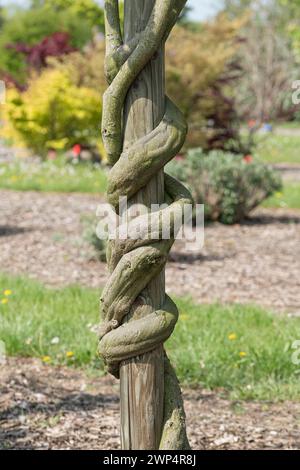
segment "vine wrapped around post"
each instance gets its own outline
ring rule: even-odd
[[[165,113],[159,125],[148,135],[138,140],[128,148],[123,148],[124,131],[123,126],[123,115],[125,99],[130,88],[139,74],[167,39],[187,0],[156,0],[146,28],[128,43],[124,44],[121,31],[118,0],[105,0],[106,37],[106,52],[105,71],[109,86],[103,97],[102,135],[109,162],[112,167],[109,176],[107,195],[108,201],[118,214],[119,198],[125,196],[129,199],[133,197],[180,151],[186,136],[187,126],[183,115],[169,98],[165,96]],[[139,239],[133,239],[120,236],[125,227],[118,227],[119,237],[109,242],[107,257],[108,265],[111,274],[102,296],[102,322],[99,332],[100,337],[99,350],[112,374],[118,377],[121,362],[153,350],[167,340],[172,333],[178,319],[178,309],[169,296],[165,295],[165,300],[162,308],[125,324],[124,319],[129,313],[136,299],[147,286],[164,268],[176,235],[183,222],[184,206],[192,203],[191,195],[181,183],[165,173],[164,177],[165,191],[165,200],[169,205],[151,215],[151,225],[147,214],[139,216],[129,222],[130,233],[134,233],[134,229],[138,227]],[[185,417],[180,389],[176,375],[165,353],[164,366],[164,417],[160,445],[160,449],[171,450],[189,449],[185,425]],[[170,237],[164,240],[163,223],[170,220]]]

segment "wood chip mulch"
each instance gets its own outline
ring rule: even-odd
[[[106,449],[119,449],[119,416],[118,383],[109,377],[100,378],[89,376],[80,370],[43,365],[39,359],[10,359],[0,370],[0,449]],[[300,449],[300,404],[287,402],[281,404],[246,402],[232,402],[206,390],[184,390],[184,395],[187,418],[189,439],[193,449],[243,449]]]
[[[167,289],[171,294],[192,296],[195,300],[204,303],[218,302],[225,303],[255,303],[277,311],[284,311],[293,315],[300,315],[300,210],[276,210],[258,209],[249,220],[240,225],[226,226],[217,223],[208,225],[205,230],[205,246],[192,253],[187,252],[182,242],[177,242],[172,252],[166,271]],[[76,283],[92,287],[99,287],[105,284],[107,278],[106,265],[95,260],[94,251],[84,238],[84,219],[93,215],[100,200],[97,196],[73,194],[48,194],[33,192],[2,191],[0,193],[0,270],[14,274],[24,274],[42,281],[51,286],[59,286]]]

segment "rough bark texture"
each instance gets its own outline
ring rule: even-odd
[[[189,447],[185,430],[185,418],[179,385],[174,371],[163,350],[163,343],[171,334],[178,319],[177,307],[165,293],[164,278],[164,267],[175,236],[182,223],[184,205],[191,202],[191,195],[181,184],[163,172],[164,165],[175,156],[183,144],[186,134],[186,124],[180,111],[164,94],[164,44],[186,1],[182,0],[125,0],[124,42],[121,33],[117,0],[105,0],[107,54],[106,59],[106,74],[109,86],[103,97],[103,111],[102,134],[111,167],[107,195],[108,201],[118,210],[119,196],[128,196],[131,205],[138,203],[143,206],[139,216],[130,221],[130,230],[139,229],[139,239],[118,239],[111,242],[108,251],[108,262],[111,275],[102,295],[102,320],[99,349],[106,362],[111,373],[121,378],[121,437],[123,449],[185,449]],[[156,212],[149,228],[148,212],[150,204],[168,202],[169,206]],[[165,219],[170,221],[170,238],[166,240],[162,235],[162,223]],[[120,225],[119,229],[120,235],[126,227]],[[155,236],[153,236],[153,219],[155,224]],[[147,235],[152,229],[151,240]]]

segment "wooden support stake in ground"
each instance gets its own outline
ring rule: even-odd
[[[130,233],[138,231],[139,237],[124,239],[120,237],[110,242],[107,259],[111,275],[102,295],[102,320],[99,349],[106,362],[111,373],[120,378],[121,406],[121,441],[123,449],[189,449],[185,428],[185,418],[180,390],[175,373],[163,349],[163,343],[171,334],[179,317],[175,303],[165,294],[164,267],[176,234],[175,229],[182,221],[184,204],[191,203],[191,195],[180,183],[164,173],[164,165],[175,156],[182,146],[186,135],[186,124],[182,114],[165,95],[164,84],[164,44],[186,1],[182,0],[125,0],[124,40],[122,39],[117,0],[105,0],[107,50],[106,55],[106,74],[109,86],[103,97],[103,111],[102,134],[109,161],[112,167],[109,177],[107,199],[118,213],[119,197],[128,197],[130,210],[138,203],[140,217],[130,219]],[[168,207],[155,212],[154,217],[156,224],[149,225],[150,204],[160,204],[166,201],[170,203]],[[170,221],[170,238],[163,239],[163,221]],[[150,237],[150,229],[156,226],[156,233]],[[120,225],[119,232],[124,230],[125,225]]]

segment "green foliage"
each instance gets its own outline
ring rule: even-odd
[[[168,93],[173,97],[185,114],[188,121],[190,130],[186,146],[202,146],[207,149],[214,148],[224,148],[229,143],[238,139],[238,131],[233,102],[227,95],[231,93],[231,78],[234,74],[235,66],[233,62],[238,47],[237,40],[238,32],[241,25],[241,20],[229,21],[224,18],[219,18],[211,24],[202,26],[201,30],[193,32],[181,27],[176,28],[167,44],[167,73]],[[73,84],[77,87],[89,88],[100,95],[104,92],[106,85],[103,71],[104,65],[104,41],[96,41],[81,51],[64,56],[58,60],[48,60],[51,67],[70,76]],[[57,20],[61,14],[54,11],[46,18],[50,18],[52,13]],[[39,9],[48,7],[44,5],[32,10],[32,15]],[[14,53],[13,58],[19,60],[18,54]],[[33,43],[39,39],[36,34]],[[35,28],[28,27],[31,32]],[[21,41],[19,36],[15,41]],[[30,84],[37,83],[31,80]],[[30,43],[29,38],[25,41]]]
[[[1,31],[0,40],[0,70],[9,74],[19,82],[24,82],[27,76],[26,69],[26,63],[23,56],[10,49],[7,49],[7,44],[12,44],[21,43],[32,46],[38,43],[46,37],[58,31],[68,32],[71,38],[71,42],[74,47],[81,49],[92,37],[93,31],[88,16],[78,12],[75,8],[65,8],[58,12],[52,7],[52,1],[44,5],[27,10],[17,9],[13,15],[4,24]],[[103,29],[103,21],[98,25]]]
[[[282,7],[280,12],[282,16],[283,21],[283,25],[286,32],[291,39],[293,48],[298,58],[298,63],[300,58],[300,13],[299,15],[300,7],[300,0],[279,0],[278,4]]]
[[[187,385],[197,385],[211,389],[221,389],[235,399],[260,399],[267,400],[300,399],[299,366],[292,363],[292,343],[299,338],[300,319],[273,315],[257,307],[233,305],[197,305],[185,298],[177,301],[180,311],[179,321],[174,333],[166,345],[168,352],[181,380]],[[98,307],[100,292],[76,286],[59,289],[48,289],[36,282],[0,274],[0,340],[4,341],[9,355],[28,357],[33,356],[42,358],[47,357],[46,364],[60,364],[100,368],[104,366],[96,356],[97,340],[95,332],[99,319]],[[13,293],[8,297],[4,296],[4,289],[10,289]],[[8,298],[8,303],[1,304],[2,298]]]
[[[97,27],[99,30],[104,31],[104,13],[102,8],[93,0],[32,0],[32,7],[40,6],[39,7],[45,6],[54,10],[60,14],[62,12],[68,11],[72,13],[81,18],[83,18],[88,22],[91,27]]]
[[[48,61],[49,66],[68,74],[72,79],[72,83],[76,86],[80,87],[82,86],[93,89],[101,96],[104,92],[107,86],[106,80],[104,76],[104,66],[105,44],[105,40],[99,40],[90,45],[86,46],[84,52],[79,51],[66,55],[62,58],[49,58]]]
[[[101,119],[101,102],[100,95],[94,90],[83,86],[79,87],[73,84],[71,76],[64,70],[45,69],[42,74],[31,79],[27,90],[23,92],[11,89],[7,94],[7,103],[4,110],[7,128],[2,131],[7,138],[11,132],[11,137],[15,136],[25,145],[39,155],[45,155],[49,149],[64,150],[70,149],[73,145],[78,143],[91,147],[96,146],[99,139],[99,123]]]
[[[84,234],[84,239],[94,248],[96,257],[102,262],[106,262],[106,257],[107,241],[102,239],[98,237],[96,232],[97,224],[97,219],[94,217],[84,217],[83,222],[85,227]]]
[[[281,184],[279,176],[271,168],[259,161],[250,159],[245,161],[242,156],[218,151],[213,151],[206,154],[200,149],[189,150],[186,160],[171,162],[168,166],[168,171],[176,177],[186,183],[191,189],[195,202],[199,204],[204,204],[207,218],[213,220],[218,220],[226,224],[232,224],[242,221],[256,207],[264,200],[275,192],[280,190]]]
[[[203,25],[197,31],[181,27],[174,28],[166,46],[166,57],[167,91],[170,96],[184,113],[189,125],[189,130],[186,147],[199,146],[206,149],[223,148],[231,141],[239,141],[238,126],[234,105],[233,90],[239,71],[235,58],[239,47],[239,33],[244,21],[239,19],[231,21],[225,16],[220,15],[213,22]]]
[[[22,160],[9,163],[3,163],[0,168],[0,188],[22,191],[68,192],[95,193],[105,193],[107,181],[105,170],[98,164],[91,165],[87,163],[71,164],[67,164],[65,159],[59,158],[54,161],[44,161],[46,162],[32,161],[25,158]]]

